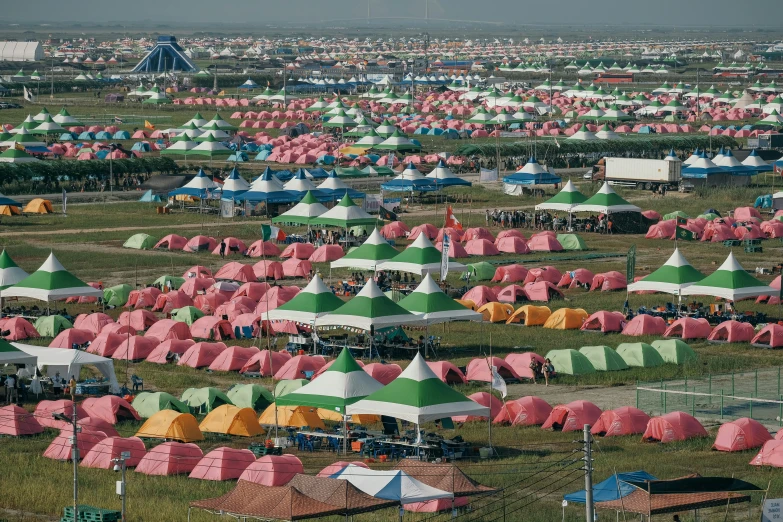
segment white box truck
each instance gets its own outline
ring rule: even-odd
[[[678,160],[663,159],[665,160],[630,158],[614,158],[608,157],[602,159],[594,169],[593,181],[608,181],[611,185],[615,185],[647,190],[657,189],[664,184],[667,189],[676,190],[681,180],[682,162]]]

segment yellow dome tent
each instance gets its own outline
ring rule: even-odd
[[[146,438],[169,439],[186,443],[203,440],[204,438],[199,428],[197,421],[193,415],[172,410],[161,410],[150,417],[142,426],[136,434],[137,437]]]
[[[537,326],[544,325],[548,319],[552,314],[551,310],[546,306],[524,305],[515,311],[508,319],[506,323],[508,324],[517,323],[522,323],[526,326]]]
[[[22,215],[19,207],[8,205],[0,205],[0,216],[5,216]]]
[[[278,426],[283,426],[298,427],[307,426],[312,429],[317,428],[325,429],[325,425],[314,409],[301,406],[279,406],[277,409],[277,422]],[[275,426],[275,407],[274,403],[268,406],[258,419],[258,423],[263,426]]]
[[[543,328],[564,330],[571,329],[579,329],[588,316],[587,312],[582,309],[561,308],[550,315],[543,326]]]
[[[250,408],[242,408],[232,405],[224,404],[211,411],[204,419],[199,426],[200,430],[204,433],[216,433],[247,437],[251,437],[263,434],[264,430],[260,426],[256,417],[255,411]]]
[[[477,311],[477,308],[474,302],[474,301],[471,300],[455,299],[455,301],[467,308],[474,311]]]
[[[513,305],[507,303],[489,302],[480,307],[477,312],[482,314],[484,321],[488,321],[493,323],[506,322],[510,316],[514,313],[514,309]]]
[[[53,209],[51,201],[39,198],[35,198],[26,205],[23,210],[24,213],[43,214],[48,214],[53,213]]]

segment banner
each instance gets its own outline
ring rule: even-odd
[[[67,194],[65,189],[63,189],[62,192],[62,211],[63,215],[66,215],[67,209]]]
[[[498,181],[498,173],[497,169],[488,169],[480,168],[480,182],[487,182]]]
[[[444,234],[442,244],[441,268],[440,271],[440,280],[443,281],[445,280],[448,274],[449,264],[450,238],[449,234]]]
[[[634,278],[636,257],[636,246],[634,243],[630,248],[627,254],[627,258],[626,275],[627,283],[629,284],[634,282]]]
[[[378,194],[367,194],[364,199],[362,207],[365,212],[371,213],[378,212],[381,205],[381,196]]]
[[[499,374],[497,370],[497,366],[492,365],[491,368],[492,375],[492,379],[491,388],[500,391],[502,398],[506,399],[507,393],[507,387],[505,382],[503,378]]]
[[[762,522],[770,522],[783,520],[783,499],[766,499],[764,502],[762,512]]]
[[[220,199],[220,214],[222,218],[234,218],[234,204],[233,200],[227,199]]]

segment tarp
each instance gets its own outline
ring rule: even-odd
[[[373,470],[354,465],[350,465],[336,473],[331,477],[348,481],[363,492],[376,498],[395,501],[403,504],[415,502],[422,502],[442,498],[453,498],[455,494],[426,485],[400,470]]]
[[[594,502],[601,502],[615,500],[625,497],[637,489],[626,482],[631,481],[658,480],[654,476],[644,471],[618,473],[598,483],[593,485],[593,498]],[[564,500],[569,502],[582,504],[586,503],[586,491],[582,490],[576,492],[564,495]]]

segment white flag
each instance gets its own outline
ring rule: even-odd
[[[443,281],[446,279],[448,273],[449,265],[450,238],[450,235],[444,234],[442,242],[442,254],[440,274],[440,280]]]
[[[492,381],[491,388],[499,391],[504,399],[507,395],[507,387],[505,382],[503,378],[499,374],[497,370],[497,366],[491,366],[492,374]]]
[[[35,97],[30,90],[27,89],[26,86],[23,86],[23,95],[25,100],[31,102],[35,102]]]
[[[62,211],[63,215],[65,215],[67,211],[67,194],[65,189],[63,189],[62,192]]]

